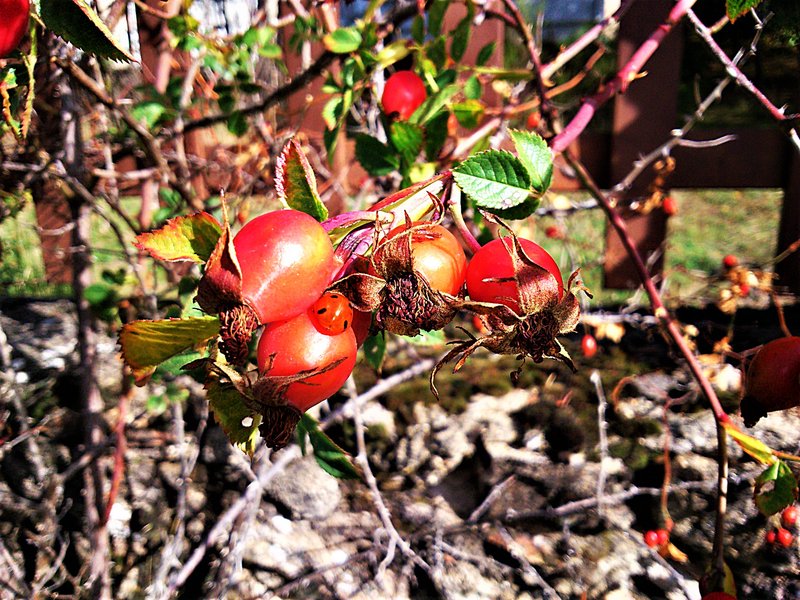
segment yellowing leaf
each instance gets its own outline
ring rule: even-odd
[[[186,319],[172,319],[151,321],[143,320],[125,324],[119,336],[123,359],[133,372],[137,385],[143,385],[160,363],[186,350],[194,348],[217,335],[219,330],[219,320],[215,317],[193,317]]]
[[[742,450],[763,464],[772,464],[776,460],[772,452],[771,448],[759,440],[738,430],[732,423],[723,423],[723,426],[731,437],[733,437]]]
[[[221,234],[221,227],[218,221],[211,215],[205,212],[201,212],[192,215],[176,217],[170,220],[161,228],[152,232],[143,233],[137,236],[136,244],[138,248],[149,253],[154,258],[165,261],[179,261],[190,260],[200,264],[207,261],[215,247]]]

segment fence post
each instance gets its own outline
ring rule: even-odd
[[[682,49],[682,35],[680,27],[676,27],[646,64],[646,74],[631,84],[627,92],[616,97],[614,107],[611,167],[611,182],[617,182],[627,174],[640,153],[646,153],[666,141],[675,125],[677,113],[677,99]],[[622,67],[640,45],[665,20],[673,3],[668,0],[649,0],[645,2],[634,3],[621,20],[617,51],[617,68]],[[666,217],[660,209],[645,215],[630,211],[623,215],[639,251],[646,260],[662,249],[666,233]],[[630,289],[638,287],[639,280],[634,267],[614,230],[608,227],[606,238],[606,250],[604,266],[604,286],[613,289]],[[649,178],[645,176],[637,179],[626,198],[640,197],[647,193]],[[651,268],[651,272],[660,272],[663,258],[657,258]]]

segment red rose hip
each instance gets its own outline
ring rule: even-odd
[[[398,119],[406,121],[424,101],[428,95],[422,79],[412,71],[397,71],[386,81],[381,101],[384,112],[388,115],[396,114]]]
[[[0,0],[0,58],[6,57],[18,47],[28,28],[30,7],[29,0]]]

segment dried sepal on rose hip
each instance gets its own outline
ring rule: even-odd
[[[466,268],[466,257],[456,238],[442,225],[432,222],[413,222],[406,216],[406,223],[392,230],[377,243],[370,260],[369,273],[355,273],[331,286],[349,298],[355,308],[362,311],[374,311],[375,327],[400,335],[415,336],[422,330],[440,330],[452,320],[461,303],[458,295],[463,285]]]
[[[296,210],[281,210],[264,214],[248,222],[234,237],[225,218],[221,237],[208,261],[198,288],[197,302],[205,312],[219,315],[220,321],[221,350],[232,364],[242,365],[246,362],[251,336],[259,325],[289,319],[304,311],[319,298],[330,282],[335,263],[332,244],[323,227],[311,216]]]
[[[585,290],[579,281],[578,271],[572,274],[565,289],[556,263],[547,252],[531,241],[518,238],[513,233],[508,237],[494,240],[476,252],[469,264],[466,277],[469,300],[462,303],[463,308],[480,315],[486,330],[481,336],[458,342],[440,361],[431,373],[431,388],[435,395],[434,376],[445,364],[455,361],[454,372],[459,370],[470,355],[479,348],[484,348],[494,353],[514,355],[523,360],[527,357],[538,363],[547,358],[559,359],[574,370],[574,366],[569,355],[556,337],[573,331],[579,322],[580,308],[573,290]]]

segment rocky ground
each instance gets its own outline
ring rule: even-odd
[[[360,396],[358,417],[364,421],[371,479],[336,481],[294,446],[271,456],[259,451],[252,462],[232,446],[207,413],[201,387],[186,376],[134,392],[127,413],[125,474],[109,518],[114,593],[117,598],[171,597],[198,598],[313,598],[580,599],[699,598],[697,581],[711,557],[717,468],[715,423],[692,384],[655,331],[628,327],[619,345],[604,341],[595,360],[580,359],[577,376],[554,364],[527,365],[516,386],[508,380],[515,361],[479,355],[458,377],[443,372],[438,381],[444,400],[434,402],[423,374],[374,397]],[[88,544],[82,533],[81,462],[84,453],[76,388],[75,321],[71,305],[61,302],[5,302],[0,308],[0,327],[5,337],[0,415],[0,560],[12,575],[0,592],[0,598],[27,597],[12,590],[41,584],[42,596],[77,593]],[[726,556],[743,598],[800,599],[800,554],[797,546],[778,550],[764,545],[768,521],[753,504],[753,482],[762,469],[732,443]],[[121,371],[113,337],[102,334],[99,349],[109,443],[98,451],[105,476],[111,477]],[[642,542],[643,531],[663,526],[659,502],[665,467],[665,444],[672,475],[667,504],[674,523],[670,541],[688,557],[685,562],[663,557]],[[764,419],[750,432],[774,448],[795,454],[800,450],[800,414],[787,412]],[[318,414],[332,439],[355,455],[353,402],[339,412],[345,398],[336,398]],[[382,379],[405,370],[432,350],[394,346]],[[774,323],[766,316],[742,318],[741,344],[753,345],[758,332],[769,337]],[[701,353],[719,328],[714,314],[692,313]],[[168,385],[189,391],[183,402],[163,405],[156,401]],[[380,379],[365,366],[356,376],[357,392],[367,391]],[[20,438],[25,413],[36,430]],[[730,366],[723,381],[736,383]],[[735,407],[735,391],[727,399]]]

